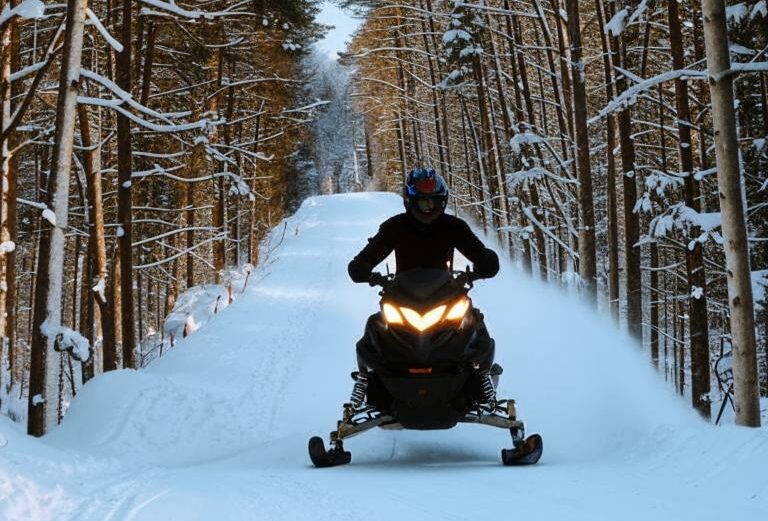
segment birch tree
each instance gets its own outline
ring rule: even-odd
[[[28,434],[41,436],[57,423],[57,393],[54,385],[57,379],[56,343],[62,341],[61,317],[62,285],[64,263],[65,235],[68,220],[70,175],[76,118],[84,30],[87,6],[87,0],[68,0],[66,25],[63,51],[64,61],[60,74],[56,113],[56,131],[48,189],[48,206],[40,236],[39,276],[35,294],[29,396]]]

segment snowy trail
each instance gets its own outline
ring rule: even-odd
[[[42,441],[28,438],[6,419],[0,419],[0,485],[0,520],[76,520],[80,521],[323,519],[474,519],[478,518],[667,520],[764,519],[768,508],[768,437],[767,432],[705,425],[659,381],[641,354],[603,318],[562,293],[525,278],[506,264],[497,280],[478,283],[473,295],[497,341],[497,359],[505,368],[499,395],[516,398],[530,431],[543,433],[546,451],[539,466],[523,468],[502,468],[498,451],[510,443],[506,431],[467,425],[444,432],[374,431],[346,443],[353,456],[353,465],[330,469],[312,469],[305,450],[308,437],[331,430],[352,385],[348,374],[354,367],[354,345],[368,315],[377,309],[377,290],[348,282],[345,264],[384,218],[400,210],[400,198],[390,194],[358,194],[311,199],[271,237],[279,246],[240,300],[143,372],[119,371],[93,380],[73,404],[62,426]]]

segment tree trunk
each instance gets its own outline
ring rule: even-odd
[[[17,156],[10,153],[16,146],[16,131],[11,128],[14,90],[11,86],[10,76],[18,67],[19,43],[16,16],[9,20],[0,37],[1,48],[0,63],[0,131],[10,129],[5,138],[0,140],[0,364],[7,364],[7,373],[5,367],[0,367],[0,384],[10,389],[13,384],[16,361],[15,332],[16,328],[15,298],[16,290],[16,200],[17,178]],[[10,9],[18,5],[18,0],[12,0],[4,4]],[[2,380],[4,374],[9,374],[10,381]]]
[[[60,73],[56,117],[56,131],[53,150],[53,161],[49,180],[48,203],[55,216],[55,226],[46,219],[42,222],[39,249],[38,280],[35,294],[29,390],[28,434],[42,437],[57,421],[56,376],[58,355],[54,347],[61,323],[62,289],[67,221],[69,206],[69,185],[75,127],[77,99],[87,4],[87,0],[68,0],[67,7],[66,33],[63,50],[63,65]]]
[[[579,274],[588,299],[596,305],[597,301],[596,262],[594,210],[589,140],[587,121],[587,112],[585,78],[586,74],[585,65],[582,60],[582,51],[581,34],[578,1],[567,1],[567,7],[569,36],[571,45],[571,67],[573,94],[574,132],[575,132],[578,187],[579,247]]]
[[[121,272],[120,270],[121,298],[123,367],[136,369],[135,343],[136,345],[133,300],[132,217],[132,188],[131,184],[132,166],[131,127],[130,119],[122,114],[117,114],[118,172],[118,218],[122,231],[118,238]],[[126,92],[130,92],[132,87],[131,80],[132,42],[131,36],[132,4],[131,0],[123,0],[121,26],[123,51],[117,54],[116,65],[116,73],[117,85]]]
[[[122,285],[120,281],[121,273],[121,259],[117,249],[113,254],[112,266],[111,267],[113,283],[107,287],[107,298],[113,318],[115,344],[115,348],[114,352],[104,351],[104,371],[109,371],[123,367],[122,333],[123,329],[119,327],[122,322]]]
[[[117,348],[115,338],[115,322],[111,306],[106,297],[107,284],[110,284],[107,261],[106,242],[102,194],[101,163],[99,148],[92,148],[94,141],[91,135],[91,129],[86,105],[79,105],[79,119],[83,145],[86,149],[84,165],[88,192],[90,233],[93,244],[91,263],[93,267],[91,286],[95,300],[99,308],[99,317],[102,333],[102,347],[105,362],[103,370],[107,371],[117,369],[115,361],[119,358],[115,352]]]
[[[734,393],[737,424],[758,427],[761,421],[757,375],[756,346],[750,266],[745,217],[745,206],[735,118],[733,88],[724,0],[702,0],[705,42],[715,135],[716,160],[727,275],[729,308],[733,350]]]
[[[606,121],[607,141],[607,205],[608,275],[608,295],[611,314],[615,320],[619,321],[619,265],[618,222],[616,190],[616,163],[614,151],[616,147],[616,125],[614,116],[609,114]],[[603,53],[603,61],[606,89],[606,102],[610,101],[615,96],[615,88],[611,56],[610,39],[603,29],[601,33],[601,41]],[[603,28],[605,24],[605,8],[602,0],[596,0],[596,7],[598,26]]]
[[[702,244],[697,239],[700,233],[700,228],[692,225],[687,238],[686,257],[691,355],[691,392],[693,407],[706,419],[710,419],[710,371],[706,281]],[[685,80],[677,79],[675,83],[680,166],[684,179],[686,205],[697,212],[701,211],[698,186],[693,177],[693,160],[688,85]],[[685,67],[682,35],[677,0],[668,0],[668,11],[673,70],[680,70]]]
[[[634,208],[637,198],[635,154],[634,141],[631,132],[631,109],[627,108],[619,113],[619,134],[620,138],[623,178],[623,204],[625,227],[624,242],[626,273],[626,289],[628,330],[633,337],[642,342],[642,295],[640,257],[640,249],[637,245],[639,238],[639,220]],[[617,38],[613,40],[614,63],[626,68],[625,60],[621,59],[623,51]],[[623,92],[626,87],[626,80],[622,78],[617,81],[617,93]]]

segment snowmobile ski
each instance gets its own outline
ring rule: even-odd
[[[343,445],[338,441],[336,446],[330,450],[326,450],[324,442],[322,438],[316,436],[309,439],[308,447],[310,458],[313,464],[319,468],[324,468],[348,464],[351,462],[351,453],[343,450]]]
[[[543,452],[543,440],[541,436],[537,434],[533,434],[523,441],[513,449],[502,449],[501,454],[502,461],[505,466],[516,466],[531,465],[537,463],[541,457]]]

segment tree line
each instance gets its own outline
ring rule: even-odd
[[[313,0],[207,0],[199,3],[158,0],[69,0],[63,5],[34,0],[4,0],[0,3],[2,39],[2,67],[0,71],[2,180],[2,206],[0,210],[0,365],[0,411],[20,421],[27,421],[29,434],[40,436],[57,424],[82,384],[103,371],[142,367],[150,350],[163,343],[163,322],[185,290],[206,283],[226,284],[232,267],[258,263],[260,242],[267,231],[297,204],[296,149],[307,134],[314,107],[306,99],[303,59],[324,28],[313,22],[318,9]]]

